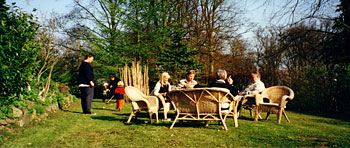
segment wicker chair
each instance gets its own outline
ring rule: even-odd
[[[175,124],[179,120],[183,120],[206,121],[221,121],[222,124],[225,130],[227,130],[227,127],[225,121],[228,116],[233,116],[234,126],[238,128],[238,120],[237,122],[238,115],[237,113],[238,99],[234,98],[228,89],[220,88],[194,88],[192,89],[185,89],[175,90],[168,93],[168,96],[175,106],[176,110],[176,117],[170,128],[171,130]],[[221,109],[223,104],[228,104],[228,109],[224,110]]]
[[[258,121],[258,114],[259,116],[261,112],[267,112],[266,120],[267,120],[270,114],[277,114],[277,122],[280,123],[282,114],[283,114],[287,121],[290,122],[287,115],[285,111],[286,105],[288,101],[293,99],[294,98],[294,94],[293,90],[285,86],[274,86],[268,88],[263,91],[261,95],[256,95],[256,99],[257,105],[255,109],[255,121]]]
[[[239,111],[240,114],[238,115],[241,116],[242,114],[242,109],[246,109],[250,111],[250,115],[253,119],[253,111],[255,110],[256,102],[256,95],[254,94],[249,94],[242,96],[242,106]],[[258,115],[260,120],[261,119],[262,119],[260,115]]]
[[[155,114],[156,116],[156,121],[158,124],[158,101],[157,97],[153,96],[147,96],[143,94],[140,90],[134,87],[130,86],[129,86],[125,88],[125,93],[127,97],[131,100],[132,108],[133,108],[128,120],[127,123],[130,123],[132,117],[136,116],[136,114],[142,111],[146,111],[149,113],[150,123],[152,123],[152,115]]]
[[[167,118],[167,113],[169,112],[171,108],[171,104],[166,102],[164,98],[165,97],[158,97],[156,96],[160,101],[161,105],[160,107],[159,105],[159,109],[162,109],[164,114],[164,118],[165,120],[169,118]],[[154,90],[150,93],[155,96],[154,93]]]

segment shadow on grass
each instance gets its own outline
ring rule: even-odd
[[[168,114],[168,118],[171,118],[171,121],[165,120],[161,118],[159,118],[159,123],[156,123],[155,115],[152,116],[152,124],[150,124],[149,116],[148,113],[140,113],[135,117],[133,117],[130,123],[126,123],[127,118],[126,120],[125,118],[124,124],[127,125],[148,125],[158,127],[163,127],[170,128],[170,127],[174,121],[175,117],[175,114]],[[205,126],[205,121],[191,121],[177,120],[173,128],[204,128],[211,129],[215,130],[222,129],[223,126],[222,125],[219,121],[215,121],[211,122],[210,123],[208,127]],[[116,115],[120,116],[128,116],[131,114],[119,114],[115,113]]]
[[[92,109],[96,110],[100,110],[113,111],[117,111],[115,109],[103,108],[93,108]]]
[[[63,110],[64,112],[68,112],[78,114],[84,114],[81,112],[68,110]]]
[[[112,121],[123,121],[126,119],[119,119],[115,117],[111,116],[91,116],[91,118],[97,120]]]
[[[348,113],[338,114],[340,113],[336,114],[338,113],[321,113],[309,112],[295,111],[291,111],[289,112],[293,112],[295,113],[308,115],[317,116],[321,117],[330,118],[343,121],[346,122],[350,122],[350,117],[349,119],[350,114]]]

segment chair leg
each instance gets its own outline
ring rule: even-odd
[[[251,119],[253,117],[253,113],[251,108],[249,108]]]
[[[223,125],[225,130],[227,131],[228,129],[226,125],[225,120],[221,119],[221,121]]]
[[[253,107],[255,108],[250,108],[250,116],[253,117],[253,112],[251,111],[257,107]],[[262,118],[260,114],[259,112],[258,117],[259,119],[263,119]]]
[[[239,114],[238,118],[240,118],[242,113],[243,105],[238,112]]]
[[[265,118],[265,120],[268,120],[268,118],[270,114],[270,112],[267,112],[267,114]]]
[[[282,112],[284,116],[288,122],[289,124],[290,122],[290,120],[289,120],[287,115],[283,109],[283,112]]]
[[[283,110],[280,108],[278,112],[277,119],[278,121],[276,122],[280,123],[281,122],[281,118]]]
[[[238,127],[238,119],[237,121],[238,115],[236,114],[234,114],[233,117],[234,127]],[[239,116],[240,116],[241,115],[239,115]]]
[[[174,126],[177,120],[178,120],[179,114],[177,114],[175,119],[170,128],[168,129],[172,129]]]
[[[135,115],[134,111],[132,111],[127,121],[127,123],[131,123],[130,122],[133,116],[135,116]]]
[[[149,115],[150,120],[150,124],[152,124],[152,117],[153,113],[150,112]]]
[[[258,120],[259,114],[260,116],[259,108],[257,105],[255,108],[255,116],[254,121],[258,121]]]

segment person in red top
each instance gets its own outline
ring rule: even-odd
[[[115,95],[117,100],[116,103],[116,109],[118,109],[119,113],[122,109],[124,104],[124,98],[125,90],[123,81],[119,81],[117,84],[117,88],[115,90]]]

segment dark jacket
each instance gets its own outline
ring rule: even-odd
[[[222,81],[215,81],[215,82],[208,85],[210,87],[216,87],[225,88],[229,89],[231,94],[234,96],[236,96],[238,94],[238,90],[233,86],[226,83]]]
[[[85,84],[90,85],[90,81],[94,81],[94,78],[93,69],[90,63],[85,62],[83,61],[80,66],[79,69],[78,84]]]
[[[113,92],[114,94],[116,87],[117,89],[117,83],[121,80],[117,77],[114,77],[114,80],[110,80],[109,87],[112,93]]]

